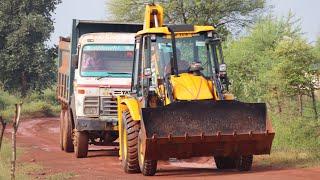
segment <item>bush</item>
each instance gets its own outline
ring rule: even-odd
[[[310,119],[302,117],[293,117],[288,116],[274,115],[273,118],[273,125],[276,132],[276,136],[273,145],[274,150],[294,150],[308,152],[320,153],[317,149],[320,149],[320,129],[317,121]]]
[[[19,99],[18,96],[14,96],[2,90],[0,90],[0,115],[4,117],[4,119],[8,119],[6,120],[12,119],[15,109],[14,104],[19,102],[23,102],[21,115],[25,118],[48,117],[56,116],[58,114],[60,106],[55,97],[55,92],[54,88],[49,88],[42,92],[43,93],[38,92],[34,92],[23,99]]]

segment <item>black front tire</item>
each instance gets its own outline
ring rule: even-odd
[[[88,141],[89,141],[88,137],[88,133],[84,131],[75,131],[74,134],[74,144],[75,156],[78,158],[86,158],[88,153]]]
[[[125,111],[122,115],[123,123],[124,126],[122,130],[122,133],[126,133],[127,141],[126,143],[122,142],[122,164],[123,168],[126,173],[139,173],[140,171],[139,163],[138,158],[138,136],[140,128],[140,122],[136,121],[133,120],[131,116],[129,111]],[[124,141],[124,138],[121,139]],[[125,148],[125,144],[127,145]],[[124,150],[126,147],[126,151]]]
[[[157,170],[157,160],[144,160],[144,162],[142,163],[140,168],[143,175],[146,176],[154,176]]]
[[[235,169],[237,164],[237,158],[233,157],[226,157],[218,156],[214,156],[215,163],[217,168],[220,169]]]
[[[60,148],[63,152],[64,151],[64,147],[63,143],[64,145],[63,136],[64,126],[63,121],[64,123],[65,110],[62,109],[60,115],[60,140],[59,138],[60,142]]]
[[[140,169],[143,175],[146,176],[154,176],[157,170],[157,160],[145,160],[143,151],[145,151],[140,147],[144,147],[144,144],[140,144],[144,142],[142,142],[142,133],[140,130],[138,140],[138,153],[139,163]]]
[[[70,152],[74,152],[74,149],[72,135],[73,137],[72,117],[71,112],[68,110],[66,110],[64,114],[63,123],[63,128],[62,132],[63,132],[62,136],[63,147],[64,151],[70,153]]]
[[[237,163],[237,169],[240,171],[247,171],[251,170],[253,161],[253,155],[249,155],[245,156],[242,156],[238,158]]]

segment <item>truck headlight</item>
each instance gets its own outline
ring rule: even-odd
[[[84,110],[84,114],[89,115],[98,115],[98,111],[99,111],[97,107],[85,107]]]

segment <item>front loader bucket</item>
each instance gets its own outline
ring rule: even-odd
[[[176,102],[164,107],[152,108],[146,108],[142,109],[143,120],[142,120],[140,136],[145,159],[152,160],[165,160],[169,158],[186,158],[200,156],[209,156],[213,155],[220,156],[229,156],[250,155],[269,154],[274,136],[271,125],[267,120],[266,115],[266,105],[263,103],[244,103],[236,101],[219,101],[206,100],[200,101]]]

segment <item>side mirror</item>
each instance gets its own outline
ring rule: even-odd
[[[77,54],[73,54],[71,58],[73,68],[74,66],[76,70],[78,67],[78,60],[79,56]]]
[[[148,78],[150,78],[152,74],[151,68],[145,68],[144,71],[144,76]]]
[[[220,64],[219,69],[220,72],[222,73],[226,73],[227,69],[227,68],[226,64]]]

